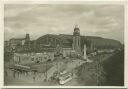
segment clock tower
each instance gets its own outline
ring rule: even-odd
[[[80,28],[79,30],[78,25],[76,25],[74,29],[73,36],[73,42],[72,47],[73,45],[73,50],[75,50],[77,52],[81,52],[81,48],[80,39]]]

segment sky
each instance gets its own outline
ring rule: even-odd
[[[86,36],[97,36],[105,38],[113,39],[118,40],[123,43],[124,41],[124,9],[123,5],[106,5],[84,4],[85,5],[81,4],[55,4],[5,4],[4,11],[4,28],[5,40],[8,40],[12,38],[20,38],[25,37],[26,32],[27,33],[31,34],[30,35],[31,40],[34,40],[46,34],[71,34],[72,36],[74,29],[75,25],[77,24],[80,30],[80,34]]]

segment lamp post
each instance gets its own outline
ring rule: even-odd
[[[47,80],[47,60],[46,62],[46,82]]]

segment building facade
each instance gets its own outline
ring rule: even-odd
[[[46,53],[14,53],[13,57],[13,61],[17,64],[23,64],[23,65],[27,64],[36,63],[45,62],[49,60],[51,61],[54,60],[54,53],[52,52],[48,52]]]

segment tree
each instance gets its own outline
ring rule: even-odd
[[[115,54],[106,60],[104,61],[103,65],[104,71],[106,75],[105,74],[106,79],[106,83],[105,81],[104,85],[108,85],[111,86],[109,85],[116,86],[123,86],[124,84],[124,50],[120,50],[122,51],[115,52]]]

